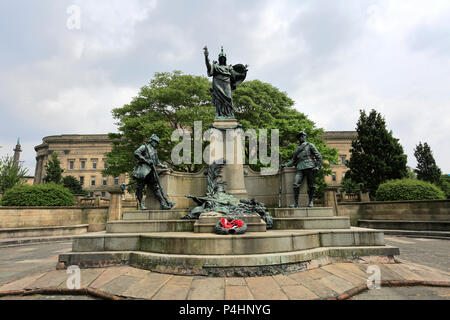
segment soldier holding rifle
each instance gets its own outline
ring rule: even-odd
[[[149,139],[148,142],[140,146],[134,153],[134,155],[138,161],[138,163],[134,169],[133,176],[137,182],[136,196],[139,202],[139,206],[140,210],[146,210],[143,200],[143,191],[146,185],[151,188],[155,196],[160,203],[160,208],[163,210],[170,210],[177,204],[168,200],[160,184],[158,174],[156,170],[156,166],[161,168],[168,169],[168,166],[159,162],[156,148],[158,147],[160,139],[157,135],[153,134]]]

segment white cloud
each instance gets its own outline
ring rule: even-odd
[[[111,109],[127,103],[150,78],[154,72],[178,69],[188,73],[206,75],[201,50],[208,43],[212,58],[223,44],[231,63],[246,63],[250,65],[249,79],[259,79],[273,84],[295,100],[297,108],[326,130],[354,130],[361,108],[368,110],[374,108],[385,116],[388,127],[404,146],[410,165],[415,166],[413,148],[420,141],[429,143],[439,166],[446,172],[450,172],[450,154],[448,150],[450,95],[448,88],[450,81],[450,3],[446,0],[428,1],[425,6],[422,0],[394,1],[375,0],[345,1],[283,1],[207,2],[119,0],[108,1],[73,0],[66,3],[78,5],[81,10],[81,30],[68,30],[64,20],[67,16],[64,5],[51,2],[40,4],[33,21],[24,20],[12,28],[13,33],[0,44],[0,49],[7,53],[5,60],[0,60],[0,108],[1,155],[13,148],[18,135],[23,136],[23,145],[29,145],[22,155],[34,170],[34,146],[41,142],[42,137],[51,134],[76,133],[104,133],[114,130]],[[17,10],[10,14],[15,18],[24,12]],[[46,16],[46,23],[42,23],[40,16]]]

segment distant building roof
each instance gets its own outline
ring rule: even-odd
[[[321,137],[326,140],[341,139],[348,139],[352,140],[356,138],[357,136],[357,132],[355,131],[325,131],[323,135]]]

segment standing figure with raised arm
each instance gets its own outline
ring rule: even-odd
[[[227,65],[227,59],[222,46],[218,59],[218,63],[214,60],[212,65],[209,60],[209,53],[207,48],[205,45],[204,50],[205,61],[207,69],[207,73],[209,77],[213,77],[212,85],[211,89],[212,101],[215,107],[215,116],[219,119],[234,118],[234,111],[232,97],[232,90],[236,89],[238,85],[242,83],[246,78],[248,65],[236,64],[238,65]]]
[[[157,135],[153,134],[149,139],[148,142],[140,146],[134,153],[135,158],[139,161],[134,169],[133,176],[137,182],[136,196],[138,200],[140,210],[146,210],[143,199],[143,192],[146,185],[149,186],[160,203],[160,208],[163,210],[169,210],[173,208],[176,203],[168,200],[160,184],[158,174],[156,170],[156,166],[161,168],[168,169],[167,165],[160,163],[158,158],[157,149],[160,140]]]
[[[291,161],[281,166],[284,167],[288,167],[295,166],[297,170],[293,185],[294,191],[294,203],[289,207],[298,208],[299,204],[298,202],[301,185],[305,177],[307,178],[309,201],[308,207],[313,207],[315,191],[315,182],[314,180],[318,170],[322,167],[322,157],[321,155],[313,144],[306,141],[307,134],[302,131],[298,133],[299,145],[296,150]]]

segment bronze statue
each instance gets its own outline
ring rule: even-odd
[[[148,142],[140,146],[134,153],[134,155],[138,161],[138,163],[134,169],[133,176],[137,180],[136,196],[138,200],[140,210],[146,210],[143,200],[143,191],[146,186],[150,187],[160,203],[160,208],[164,210],[170,210],[177,204],[168,200],[160,184],[158,174],[155,166],[162,168],[168,169],[168,166],[159,162],[156,148],[158,147],[160,139],[157,135],[153,134],[149,139]]]
[[[281,166],[284,167],[288,167],[295,166],[297,170],[293,186],[294,190],[294,203],[290,207],[298,208],[299,191],[302,183],[305,177],[307,178],[309,201],[308,207],[313,207],[315,191],[315,182],[314,180],[318,170],[322,167],[322,157],[321,155],[313,144],[306,141],[307,134],[302,131],[298,134],[299,144],[296,150],[291,161]]]
[[[205,61],[207,69],[207,73],[209,77],[213,77],[212,85],[211,89],[212,101],[215,107],[215,112],[216,118],[222,119],[223,118],[234,118],[234,113],[232,97],[232,90],[236,89],[238,85],[242,83],[246,78],[248,65],[239,64],[232,66],[226,64],[227,60],[222,46],[221,52],[218,57],[219,62],[213,61],[212,66],[208,58],[209,54],[207,47],[205,45],[204,49]]]
[[[229,217],[237,217],[251,213],[258,213],[262,219],[266,222],[267,229],[271,229],[273,226],[273,219],[264,204],[254,199],[239,199],[232,195],[226,192],[225,188],[226,182],[218,180],[222,177],[221,172],[226,162],[223,158],[222,160],[213,162],[205,173],[207,176],[207,189],[206,196],[202,197],[198,197],[190,195],[186,195],[186,197],[191,199],[198,205],[192,209],[191,212],[183,217],[183,219],[199,219],[200,214],[206,212],[216,212],[221,213]]]

